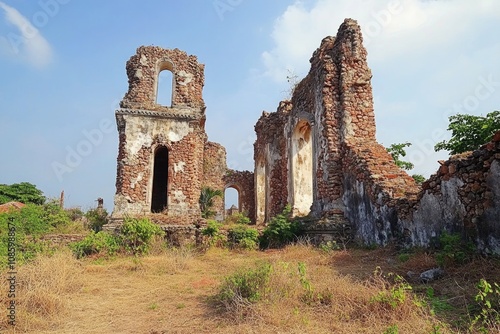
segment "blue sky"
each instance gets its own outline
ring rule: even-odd
[[[309,69],[309,58],[324,36],[336,34],[338,27],[346,17],[354,18],[361,24],[368,53],[368,62],[373,72],[373,85],[378,141],[387,146],[396,142],[413,142],[407,158],[416,164],[414,172],[428,176],[437,170],[437,160],[447,158],[447,152],[434,153],[432,147],[436,142],[448,138],[446,117],[457,112],[481,115],[500,108],[500,0],[444,0],[432,1],[410,0],[268,0],[121,1],[69,0],[0,0],[0,183],[32,182],[49,197],[58,197],[61,190],[65,191],[67,206],[94,207],[96,197],[103,197],[107,208],[111,210],[115,188],[117,146],[118,142],[114,112],[127,89],[125,63],[140,45],[156,45],[166,48],[177,48],[198,56],[199,62],[206,64],[204,96],[207,107],[207,131],[210,140],[224,144],[230,168],[253,170],[254,125],[263,110],[275,111],[279,101],[286,97],[288,70],[302,78]],[[70,151],[86,152],[81,158],[67,161]],[[58,163],[67,166],[63,173],[54,171]],[[95,134],[89,146],[88,135]]]

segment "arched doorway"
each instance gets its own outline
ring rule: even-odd
[[[168,180],[168,149],[162,146],[157,149],[154,155],[154,163],[153,176],[152,189],[151,208],[151,212],[156,213],[162,212],[167,206]]]

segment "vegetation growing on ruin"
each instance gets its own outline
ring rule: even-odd
[[[457,154],[478,149],[482,145],[490,141],[495,133],[500,130],[500,111],[493,111],[484,116],[479,116],[464,114],[458,114],[450,116],[449,119],[448,131],[451,131],[451,138],[438,143],[435,146],[435,151],[446,150],[450,151],[450,154]]]

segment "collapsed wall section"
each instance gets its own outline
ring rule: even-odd
[[[404,238],[402,242],[407,246],[427,246],[444,231],[460,234],[466,240],[474,242],[480,252],[488,254],[500,254],[500,130],[490,142],[475,151],[453,156],[449,160],[442,162],[439,171],[423,184],[423,190],[419,195],[410,215],[401,219],[401,227]]]
[[[263,112],[255,126],[255,130],[258,138],[254,144],[254,152],[255,170],[254,174],[255,184],[255,220],[258,225],[263,224],[269,219],[282,211],[287,204],[288,192],[288,159],[287,140],[285,136],[285,127],[289,118],[289,113],[292,107],[291,102],[283,101],[280,104],[276,112],[272,113]]]
[[[351,223],[353,235],[358,242],[365,244],[375,244],[384,245],[400,235],[399,217],[409,213],[408,203],[415,201],[419,189],[414,180],[403,170],[394,164],[394,160],[384,147],[376,142],[368,142],[351,140],[347,143],[344,143],[342,149],[343,155],[342,159],[343,167],[343,201],[345,205],[345,216]]]

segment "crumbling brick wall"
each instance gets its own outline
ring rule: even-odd
[[[270,113],[264,112],[256,124],[255,129],[257,135],[257,139],[254,145],[254,160],[256,165],[254,174],[255,178],[255,220],[258,225],[265,223],[268,219],[281,212],[288,202],[288,159],[287,140],[285,131],[285,127],[289,119],[289,113],[292,106],[290,102],[286,101],[282,101],[275,113]]]
[[[126,65],[129,87],[128,91],[120,104],[121,108],[155,111],[170,111],[167,107],[177,108],[182,109],[186,107],[204,111],[205,105],[202,96],[202,91],[204,83],[204,65],[198,63],[197,57],[193,55],[187,55],[187,53],[178,49],[169,50],[154,46],[142,46],[137,49],[136,55],[132,56]],[[156,103],[158,81],[159,75],[162,70],[168,70],[172,72],[173,76],[172,106],[163,106]]]
[[[500,254],[500,133],[499,130],[490,142],[475,151],[452,156],[446,161],[442,162],[436,174],[434,174],[424,183],[416,201],[414,201],[409,215],[400,217],[400,227],[403,246],[426,246],[444,231],[461,234],[464,238],[475,243],[479,251],[490,254]]]
[[[254,173],[247,171],[240,171],[228,170],[223,178],[225,185],[224,189],[233,188],[237,190],[238,194],[238,202],[239,204],[238,211],[247,215],[251,222],[255,223],[255,198]]]
[[[266,176],[266,182],[256,182],[257,190],[257,221],[266,220],[282,210],[287,203],[292,204],[292,210],[299,216],[310,215],[316,217],[343,212],[345,208],[342,198],[343,194],[344,169],[342,148],[351,141],[375,142],[375,127],[372,92],[370,83],[371,72],[366,62],[366,51],[363,46],[360,28],[354,20],[347,19],[340,27],[337,36],[325,38],[310,60],[311,68],[307,76],[295,87],[291,101],[282,101],[277,112],[263,115],[256,124],[257,139],[255,144],[256,180],[263,169]],[[311,133],[311,143],[300,134],[300,128],[307,128]]]
[[[352,223],[355,236],[358,241],[367,244],[386,244],[399,234],[398,215],[409,212],[408,203],[415,200],[419,189],[414,180],[403,170],[395,165],[391,156],[383,146],[375,142],[369,142],[350,140],[349,143],[344,143],[342,149],[344,153],[342,158],[344,175],[343,176],[343,200],[346,208],[344,213],[347,219]]]

